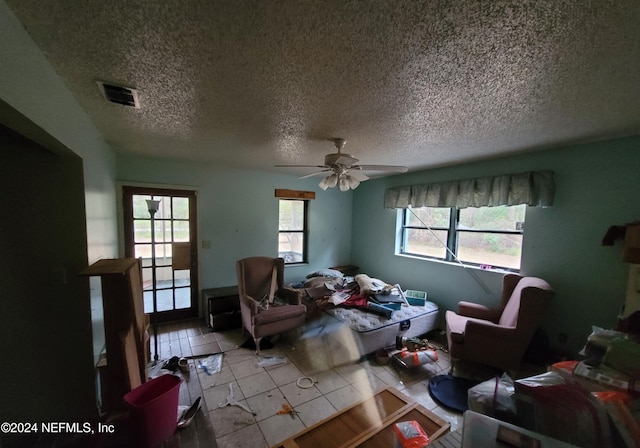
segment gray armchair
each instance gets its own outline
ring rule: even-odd
[[[546,281],[535,277],[524,277],[514,274],[506,274],[503,279],[503,287],[501,303],[496,309],[469,302],[459,302],[457,313],[449,310],[445,314],[447,339],[452,362],[456,359],[485,364],[504,370],[517,367],[543,318],[554,294],[553,290]]]
[[[301,303],[301,295],[296,289],[283,287],[284,262],[282,258],[259,257],[245,258],[237,261],[236,265],[241,312],[243,328],[250,333],[254,340],[256,347],[256,354],[260,354],[260,341],[263,337],[275,335],[301,326],[306,321],[306,306]],[[274,287],[275,295],[280,299],[275,303],[271,304],[265,309],[259,302],[272,291],[272,281],[276,282]]]

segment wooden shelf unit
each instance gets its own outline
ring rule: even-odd
[[[135,258],[120,258],[118,259],[102,259],[83,270],[79,275],[88,276],[99,276],[101,280],[104,320],[106,355],[106,363],[103,359],[99,366],[101,373],[105,372],[103,396],[103,406],[106,411],[118,411],[125,407],[123,400],[125,394],[147,380],[147,363],[149,359],[148,333],[149,319],[144,312],[143,292],[140,261]]]
[[[396,437],[392,425],[397,422],[416,420],[421,425],[432,441],[448,433],[450,428],[450,424],[394,388],[388,387],[369,398],[353,405],[323,420],[278,444],[272,448],[352,448],[357,447],[386,448],[395,446]]]

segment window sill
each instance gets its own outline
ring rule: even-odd
[[[305,266],[309,266],[309,263],[307,262],[299,262],[295,263],[285,263],[284,267],[286,268],[289,267],[296,267]]]
[[[494,267],[488,268],[477,265],[466,264],[463,262],[454,262],[432,258],[428,258],[407,254],[399,253],[395,253],[395,255],[400,257],[407,258],[420,261],[430,262],[463,268],[486,272],[490,272],[502,274],[514,273],[518,273],[521,271],[514,269]]]

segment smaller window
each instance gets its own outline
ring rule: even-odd
[[[307,263],[307,205],[308,201],[304,200],[284,199],[279,199],[279,227],[278,256],[285,260],[285,264],[302,263]]]
[[[451,208],[443,208],[421,207],[423,208],[405,209],[404,217],[402,253],[441,259],[447,259],[447,244],[450,225]]]

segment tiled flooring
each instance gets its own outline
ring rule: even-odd
[[[200,369],[198,373],[206,405],[219,448],[246,448],[270,447],[344,408],[373,394],[381,388],[392,386],[407,394],[450,423],[452,430],[459,429],[462,423],[462,415],[441,408],[431,398],[428,389],[428,381],[432,376],[447,373],[451,367],[446,352],[438,350],[438,362],[407,369],[391,364],[381,365],[374,359],[359,360],[357,350],[347,331],[315,321],[303,328],[279,337],[271,349],[263,350],[258,357],[253,350],[239,347],[247,339],[239,329],[212,333],[201,320],[169,324],[159,328],[159,357],[184,356],[199,356],[222,353],[221,371],[209,375]],[[225,405],[231,387],[236,400],[253,411],[254,415],[239,406]],[[288,402],[296,412],[296,416],[276,414]],[[303,377],[311,377],[315,383],[307,388],[299,387],[296,382]],[[310,384],[307,380],[301,380],[302,387]],[[153,354],[154,344],[152,339],[151,348]]]

